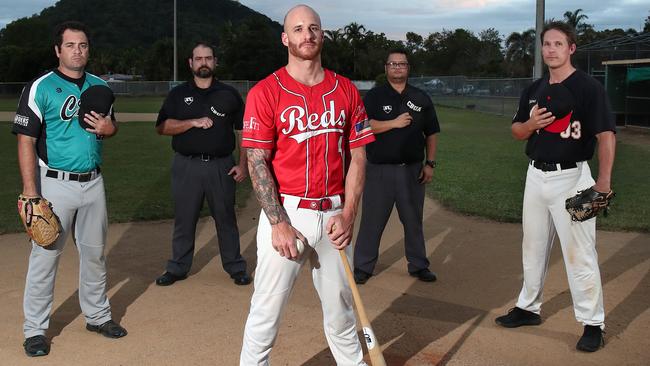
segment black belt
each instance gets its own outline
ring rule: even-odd
[[[192,159],[196,158],[201,160],[204,161],[208,161],[223,158],[228,156],[229,155],[225,155],[207,154],[185,154],[179,153],[182,155],[188,158]]]
[[[545,172],[552,171],[563,170],[577,168],[577,162],[563,163],[549,163],[540,161],[530,160],[530,164],[536,168],[540,170]]]
[[[80,182],[86,182],[90,181],[95,178],[99,175],[101,171],[100,167],[97,167],[97,169],[89,172],[83,173],[71,173],[63,171],[52,170],[48,169],[46,173],[47,177]]]

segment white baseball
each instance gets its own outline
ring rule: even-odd
[[[296,238],[296,248],[298,252],[298,257],[300,257],[303,253],[305,249],[305,245],[301,239]]]

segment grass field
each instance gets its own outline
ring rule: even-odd
[[[500,221],[520,223],[525,179],[528,160],[524,153],[525,142],[514,140],[510,134],[510,121],[508,117],[500,117],[471,111],[445,108],[439,108],[438,112],[441,125],[437,158],[439,165],[436,170],[433,183],[428,187],[428,192],[445,206],[461,213],[481,216]],[[612,185],[617,194],[614,200],[608,217],[599,217],[598,228],[612,230],[650,231],[650,194],[646,191],[650,177],[650,134],[642,131],[635,132],[621,131],[620,135],[636,134],[635,138],[619,136]],[[593,176],[597,175],[597,156],[590,163]]]
[[[103,173],[105,180],[109,218],[110,222],[127,222],[131,221],[164,219],[173,217],[173,208],[170,185],[170,169],[172,156],[171,141],[169,137],[157,135],[150,123],[125,123],[120,126],[120,132],[114,137],[105,141]],[[5,133],[0,134],[0,166],[3,172],[0,178],[0,185],[6,188],[0,193],[0,233],[15,232],[23,229],[16,213],[16,199],[22,188],[17,163],[15,137],[9,133],[10,123],[2,122]],[[250,179],[238,185],[237,196],[237,205],[243,205],[251,190]],[[208,214],[207,207],[204,207],[203,214]]]
[[[521,220],[522,201],[525,175],[528,161],[524,153],[524,143],[510,137],[509,118],[458,109],[438,108],[442,132],[439,138],[437,159],[439,163],[433,182],[428,188],[428,194],[447,207],[464,214],[481,216],[500,221],[517,222]],[[170,138],[157,135],[149,123],[123,123],[117,136],[106,141],[104,172],[108,197],[109,217],[112,222],[172,218],[172,208],[169,172],[172,154]],[[650,232],[650,194],[647,188],[650,177],[650,135],[646,132],[620,131],[613,179],[613,188],[617,193],[609,217],[597,220],[600,229]],[[20,222],[15,212],[15,201],[21,187],[16,158],[15,137],[9,133],[10,123],[2,123],[6,132],[0,135],[0,168],[3,172],[0,183],[4,188],[0,194],[0,233],[21,231]],[[242,204],[250,193],[250,180],[238,187],[238,203]],[[597,165],[595,158],[590,165],[595,176]],[[133,99],[129,103],[138,104]]]
[[[18,97],[0,97],[0,111],[15,112],[17,108],[18,101]]]

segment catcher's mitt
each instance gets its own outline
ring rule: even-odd
[[[615,193],[611,190],[605,193],[597,192],[592,187],[579,192],[574,196],[566,199],[565,204],[566,209],[569,213],[573,221],[585,221],[598,215],[599,212],[603,211],[606,217],[609,204]]]
[[[29,197],[21,194],[18,198],[18,212],[27,233],[34,242],[40,246],[47,247],[56,241],[61,232],[61,225],[58,216],[53,212],[51,203],[44,198],[37,196]]]

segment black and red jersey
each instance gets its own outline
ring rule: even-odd
[[[529,137],[526,147],[526,153],[529,158],[538,161],[553,163],[559,163],[585,161],[590,160],[593,156],[596,144],[596,135],[602,132],[609,131],[616,132],[615,120],[607,94],[602,85],[597,80],[580,70],[577,70],[560,83],[571,95],[568,113],[564,116],[556,116],[557,121],[543,129],[536,131]],[[550,87],[548,75],[537,80],[524,90],[521,95],[517,112],[513,118],[513,122],[526,122],[530,117],[533,107],[546,101],[541,99],[549,97],[544,92]]]

